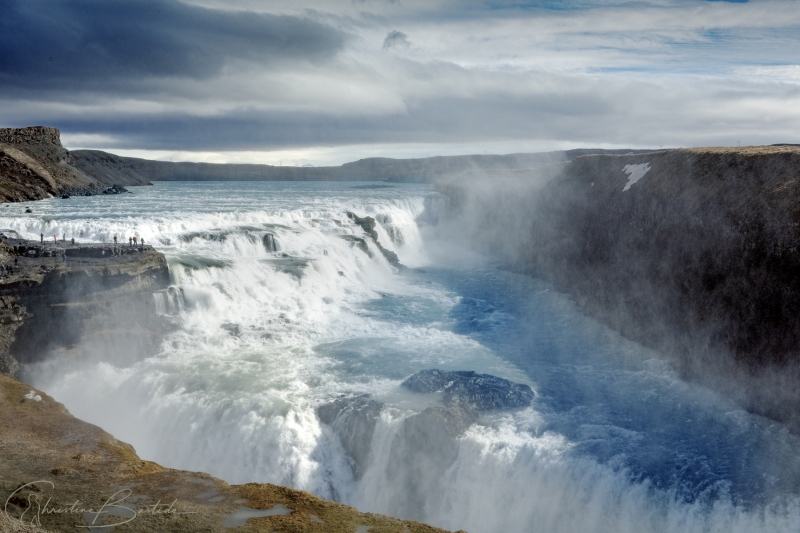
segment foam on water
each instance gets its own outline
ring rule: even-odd
[[[207,471],[232,483],[267,482],[288,485],[374,511],[477,532],[538,531],[548,532],[797,531],[800,524],[800,444],[782,428],[744,413],[709,392],[681,382],[657,356],[615,337],[539,284],[465,260],[450,265],[436,253],[455,245],[432,242],[436,228],[421,228],[442,216],[441,201],[424,185],[403,185],[382,189],[354,189],[347,183],[170,183],[138,188],[131,195],[42,201],[3,208],[3,225],[29,238],[67,234],[68,239],[111,242],[115,234],[123,243],[134,234],[166,253],[175,289],[154,295],[153,310],[179,321],[180,328],[167,336],[160,354],[121,368],[107,361],[71,365],[55,359],[33,368],[34,384],[66,404],[72,413],[133,444],[142,457],[176,468]],[[421,449],[406,435],[405,419],[437,401],[437,396],[416,396],[398,386],[405,376],[426,368],[480,371],[531,385],[538,392],[532,408],[486,415],[457,439],[434,449]],[[356,477],[338,435],[318,419],[314,409],[336,397],[365,393],[384,403],[361,476]],[[402,263],[425,271],[396,272],[370,242],[370,256],[342,236],[365,236],[346,216],[346,211],[376,217],[380,244],[397,252]],[[278,252],[267,251],[261,240],[267,231],[276,237]]]

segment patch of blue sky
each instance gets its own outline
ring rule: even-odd
[[[648,7],[678,7],[689,4],[700,4],[708,2],[747,3],[751,0],[530,0],[526,1],[514,0],[495,0],[484,2],[485,6],[491,9],[544,9],[566,11],[589,9],[601,7],[633,6]]]
[[[510,0],[508,1],[493,1],[487,2],[483,5],[490,10],[539,10],[562,11],[577,11],[602,7],[608,7],[638,5],[646,6],[654,4],[653,2],[640,2],[605,0],[578,0],[574,1],[554,0],[540,0],[528,1]],[[664,2],[659,2],[655,4],[661,4]]]

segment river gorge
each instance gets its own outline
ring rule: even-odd
[[[140,237],[166,256],[171,288],[152,296],[152,312],[170,324],[156,353],[131,354],[129,337],[72,347],[70,358],[51,353],[24,366],[23,379],[62,403],[76,416],[133,445],[141,457],[171,468],[208,472],[230,483],[272,483],[301,489],[360,509],[472,532],[669,531],[795,531],[800,521],[800,441],[784,424],[747,412],[729,396],[685,378],[670,355],[629,340],[599,321],[550,281],[509,270],[506,255],[486,250],[470,232],[453,233],[454,202],[429,185],[350,182],[159,182],[113,199],[100,196],[50,200],[4,206],[1,224],[27,238],[54,234],[96,243]],[[401,384],[414,373],[434,369],[491,375],[532,391],[527,404],[499,405],[476,412],[454,406],[445,389],[417,392]],[[397,253],[400,265],[391,265],[381,248]],[[358,221],[368,216],[376,221],[370,233]]]

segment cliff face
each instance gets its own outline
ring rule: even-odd
[[[460,227],[473,228],[470,237],[481,249],[495,251],[517,270],[548,279],[577,302],[587,312],[628,337],[673,357],[683,374],[725,392],[749,410],[786,422],[800,432],[800,150],[796,147],[755,147],[751,148],[676,150],[628,155],[588,155],[576,158],[544,186],[507,186],[495,181],[490,189],[463,188],[455,197],[462,211]]]
[[[0,280],[0,372],[14,375],[25,364],[35,363],[49,356],[68,357],[101,357],[124,363],[154,353],[159,349],[164,328],[169,327],[168,318],[157,314],[154,294],[167,290],[170,276],[164,256],[149,247],[134,248],[125,246],[118,249],[122,254],[113,254],[107,245],[71,245],[65,242],[43,244],[36,242],[6,238],[0,248],[3,265],[18,265]]]
[[[800,196],[800,149],[789,147],[760,147],[756,148],[679,150],[631,156],[589,156],[577,158],[534,199],[530,246],[517,259],[518,268],[545,276],[571,295],[584,309],[632,339],[674,356],[685,375],[705,381],[733,396],[749,409],[786,422],[800,430]]]
[[[90,190],[97,187],[96,182],[71,165],[69,154],[61,145],[59,130],[40,126],[18,129],[0,129],[0,201],[20,201],[41,199],[83,189]]]
[[[61,144],[59,130],[49,127],[35,126],[26,128],[14,129],[8,128],[0,129],[0,201],[9,202],[35,200],[66,194],[79,195],[100,193],[104,188],[114,185],[137,185],[148,184],[142,177],[121,175],[109,177],[102,174],[98,176],[80,170],[75,159]]]

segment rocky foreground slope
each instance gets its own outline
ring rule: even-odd
[[[787,146],[730,148],[686,149],[627,155],[589,155],[576,158],[542,188],[504,196],[502,192],[484,193],[462,207],[480,220],[485,232],[472,236],[486,246],[500,249],[515,269],[548,279],[575,300],[581,308],[628,337],[673,357],[685,376],[711,385],[739,401],[747,409],[788,423],[795,431],[800,431],[800,148]],[[503,221],[502,228],[486,232],[497,218]],[[504,240],[514,243],[513,249],[496,244]]]
[[[117,440],[99,428],[72,417],[64,407],[46,394],[0,374],[0,502],[6,525],[0,521],[0,532],[21,522],[37,524],[51,531],[82,531],[88,526],[117,525],[120,531],[151,532],[213,532],[232,531],[359,533],[434,533],[442,530],[420,523],[360,512],[352,507],[319,499],[308,493],[269,484],[230,485],[206,474],[168,469],[138,457],[131,446]]]

